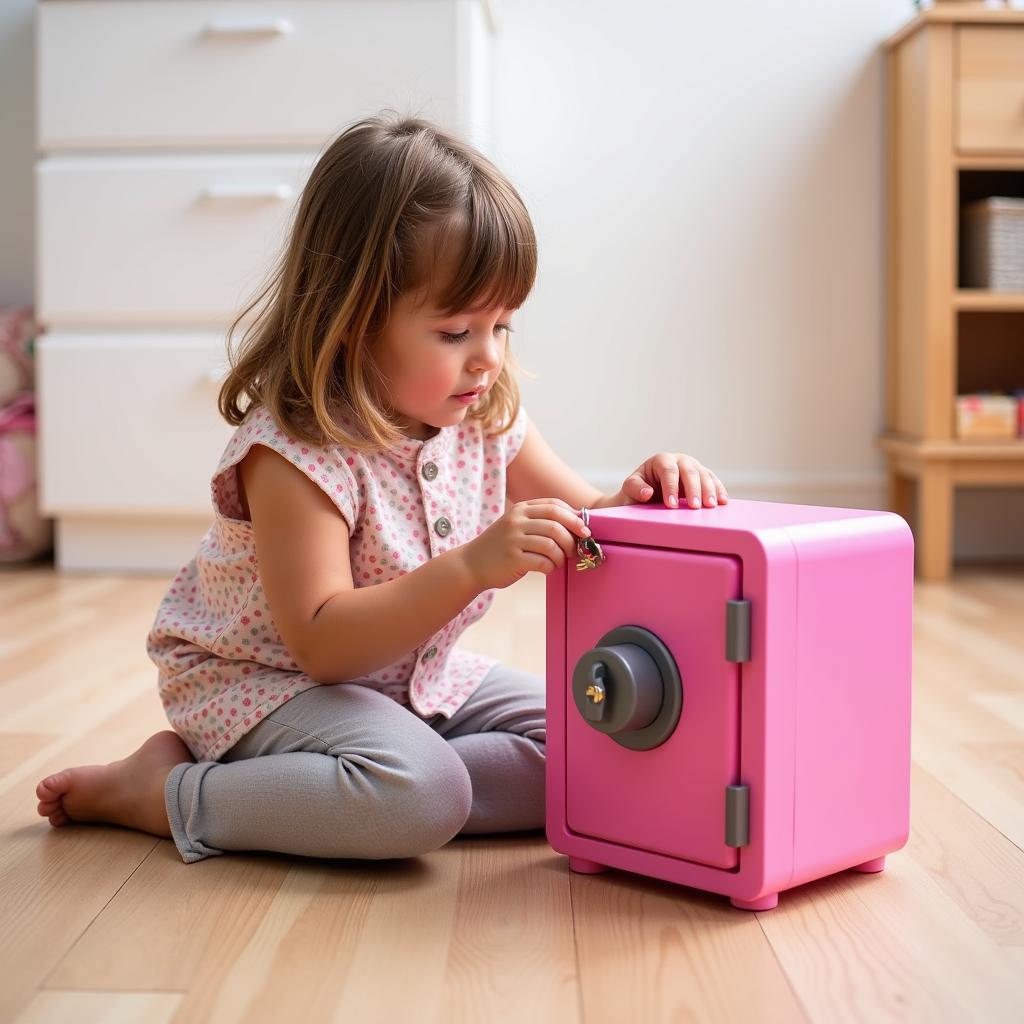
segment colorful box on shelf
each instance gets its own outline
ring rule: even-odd
[[[1021,426],[1021,403],[1017,397],[998,392],[958,395],[956,402],[956,435],[961,440],[1013,440],[1024,433]]]
[[[847,869],[880,872],[886,855],[904,846],[909,830],[911,666],[914,541],[906,521],[888,512],[733,499],[714,509],[635,505],[594,510],[589,517],[600,560],[565,561],[547,580],[547,838],[578,873],[617,868],[724,895],[741,910],[774,908],[780,891]]]

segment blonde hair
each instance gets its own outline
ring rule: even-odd
[[[529,215],[516,189],[481,152],[426,120],[387,111],[352,124],[330,143],[317,161],[298,202],[284,250],[266,285],[233,322],[227,334],[230,369],[218,396],[218,410],[231,425],[240,425],[253,404],[265,405],[289,435],[317,446],[345,445],[364,452],[391,448],[403,439],[387,401],[387,384],[373,357],[373,339],[387,324],[395,298],[431,283],[437,254],[455,238],[461,245],[461,259],[436,304],[446,315],[480,307],[518,309],[533,288],[536,275],[536,238]],[[467,415],[481,421],[486,432],[500,434],[510,429],[520,406],[515,360],[508,345],[503,368],[483,399]],[[237,355],[230,352],[232,335],[244,319],[263,302],[263,307],[243,334]],[[353,437],[338,418],[350,420],[362,433]]]

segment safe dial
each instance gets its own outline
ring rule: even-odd
[[[573,698],[579,712],[588,725],[608,735],[619,744],[635,750],[651,749],[666,741],[675,729],[682,709],[683,689],[678,667],[667,646],[651,631],[639,626],[627,625],[619,627],[604,635],[595,646],[584,653],[575,666],[572,681]]]

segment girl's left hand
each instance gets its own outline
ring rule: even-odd
[[[728,502],[728,496],[724,486],[714,474],[693,457],[679,453],[657,453],[648,459],[624,481],[621,491],[628,504],[648,502],[660,494],[662,502],[669,507],[676,507],[681,483],[684,491],[684,499],[692,508],[699,508],[703,504],[711,507]]]

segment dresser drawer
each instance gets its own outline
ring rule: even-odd
[[[965,26],[957,29],[957,145],[961,152],[1024,152],[1024,26],[1000,25],[996,26]]]
[[[47,513],[212,514],[209,482],[233,429],[217,414],[216,397],[228,364],[223,333],[114,334],[110,333],[54,332],[39,338],[37,352],[40,502]]]
[[[195,324],[226,325],[241,309],[278,256],[286,240],[287,219],[314,164],[315,154],[264,156],[197,156],[53,157],[36,162],[38,318],[46,325]]]
[[[483,107],[471,107],[468,86],[489,39],[479,0],[49,0],[38,6],[38,142],[43,150],[77,147],[131,148],[161,146],[318,145],[346,124],[387,106],[413,110],[469,134]]]

